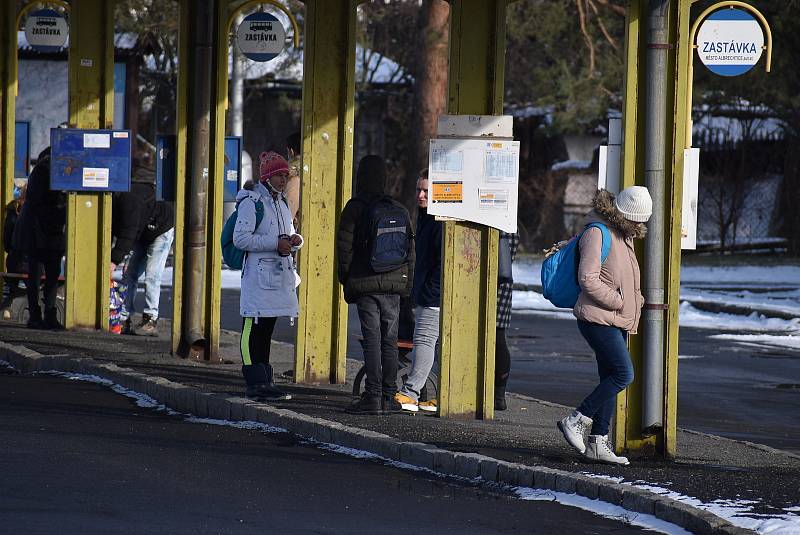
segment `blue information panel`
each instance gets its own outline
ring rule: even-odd
[[[131,133],[126,130],[90,130],[53,128],[51,132],[51,189],[67,191],[95,191],[110,192],[130,190],[131,167]]]
[[[240,137],[226,137],[224,149],[225,154],[224,173],[224,191],[223,198],[224,202],[235,202],[237,194],[239,190],[239,181],[241,174],[241,159],[242,150]]]
[[[15,126],[14,167],[14,178],[28,178],[30,161],[30,123],[25,121],[16,121]]]
[[[171,202],[175,201],[175,171],[176,167],[175,154],[175,135],[162,135],[157,137],[157,160],[156,167],[157,199]],[[242,148],[240,137],[226,137],[224,148],[224,179],[223,198],[224,202],[235,202],[240,187],[239,183],[241,174]]]

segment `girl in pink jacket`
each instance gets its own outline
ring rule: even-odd
[[[594,201],[594,209],[587,217],[585,223],[603,223],[611,234],[611,249],[605,261],[601,259],[602,231],[595,227],[587,228],[579,242],[580,258],[578,270],[578,280],[581,291],[573,312],[578,320],[578,328],[596,355],[600,383],[571,414],[557,423],[568,443],[590,460],[623,465],[629,464],[627,458],[615,455],[608,442],[608,433],[617,395],[633,381],[633,368],[627,345],[628,333],[636,333],[644,300],[640,288],[640,273],[632,240],[645,237],[646,231],[645,225],[652,213],[652,201],[647,188],[633,185],[615,196],[605,190],[598,191]],[[585,430],[590,430],[587,444],[583,443]]]

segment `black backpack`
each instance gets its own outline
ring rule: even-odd
[[[363,212],[360,243],[363,247],[362,251],[368,256],[368,264],[375,273],[384,273],[393,271],[402,267],[408,263],[413,236],[408,212],[405,208],[390,197],[384,196],[370,203]]]

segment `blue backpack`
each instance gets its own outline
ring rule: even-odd
[[[584,231],[592,227],[599,228],[602,233],[601,263],[605,261],[611,249],[611,236],[607,227],[601,223],[591,223],[579,234],[571,239],[567,244],[545,259],[541,269],[541,276],[543,296],[558,308],[574,308],[581,290],[578,281],[579,250],[578,245]]]
[[[374,273],[384,273],[396,270],[408,264],[412,245],[413,236],[408,212],[404,207],[386,195],[372,202],[364,209],[360,231],[360,242],[364,253],[368,259],[369,265]]]
[[[244,264],[246,252],[235,247],[233,241],[233,235],[238,216],[238,202],[237,208],[225,223],[221,236],[221,241],[223,261],[230,269],[241,270]],[[256,214],[256,221],[255,228],[258,228],[264,216],[264,206],[263,201],[259,200],[255,202]]]

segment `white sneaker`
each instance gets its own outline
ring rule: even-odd
[[[618,456],[614,453],[609,445],[607,435],[589,435],[588,440],[588,445],[585,454],[586,457],[591,460],[605,463],[623,465],[630,465],[629,461],[626,457]]]
[[[586,416],[575,410],[571,414],[558,422],[557,425],[563,434],[568,443],[580,453],[586,453],[586,448],[583,436],[586,431],[591,427],[593,420]]]

